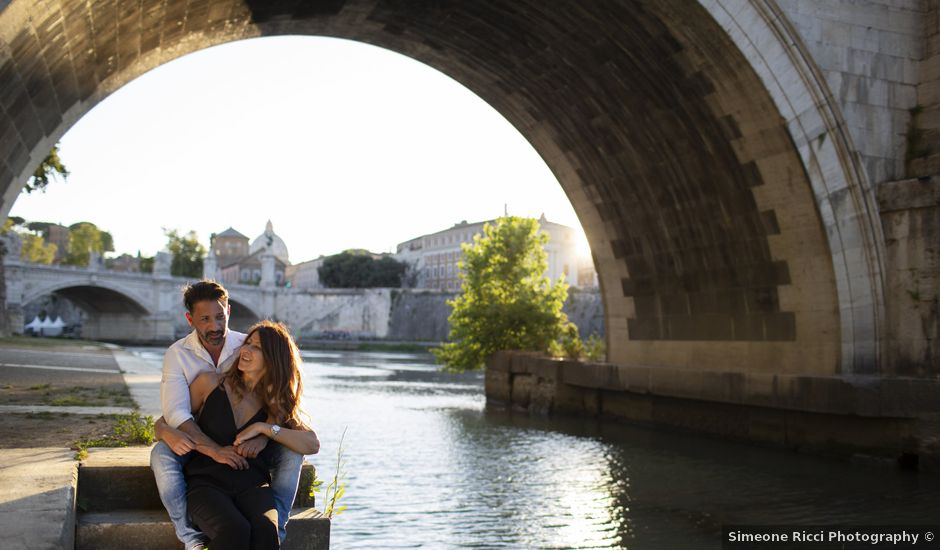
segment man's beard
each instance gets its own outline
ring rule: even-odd
[[[210,345],[214,346],[218,346],[224,342],[225,331],[223,330],[221,331],[209,331],[202,334],[204,342]]]

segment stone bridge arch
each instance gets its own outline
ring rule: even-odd
[[[246,299],[242,296],[234,296],[230,295],[229,300],[231,307],[231,314],[229,324],[231,329],[243,332],[253,324],[259,321],[264,317],[258,313],[258,306],[252,304],[250,299]]]
[[[99,101],[143,72],[195,50],[239,39],[286,34],[324,35],[366,42],[411,56],[458,80],[504,115],[536,148],[565,189],[588,235],[600,278],[606,314],[609,359],[619,363],[725,370],[827,374],[875,372],[878,368],[883,302],[880,228],[865,175],[831,94],[788,21],[772,1],[630,2],[578,3],[337,0],[309,3],[251,0],[147,0],[134,4],[58,0],[42,3],[13,0],[0,13],[0,189],[6,214],[31,171],[68,128]]]
[[[60,281],[30,288],[23,293],[22,304],[26,305],[44,296],[55,293],[59,294],[67,298],[87,311],[105,311],[111,313],[128,313],[136,315],[151,315],[155,313],[146,305],[147,301],[143,299],[134,292],[113,285],[103,286],[89,283],[84,280]]]

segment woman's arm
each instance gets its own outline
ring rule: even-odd
[[[243,457],[239,456],[231,446],[222,447],[202,432],[198,425],[192,420],[188,420],[179,426],[179,430],[189,437],[194,444],[193,449],[211,458],[217,462],[227,465],[237,470],[248,469],[247,460]],[[200,412],[208,396],[219,383],[219,375],[211,372],[207,372],[200,375],[194,380],[189,389],[192,411],[196,413]]]
[[[300,454],[315,454],[319,451],[320,443],[314,430],[301,428],[293,429],[282,427],[276,437],[273,435],[272,424],[265,422],[256,422],[239,433],[235,441],[236,446],[258,435],[263,435]]]

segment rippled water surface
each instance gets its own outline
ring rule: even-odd
[[[345,428],[346,512],[333,520],[331,548],[555,548],[718,549],[722,524],[921,524],[940,521],[940,482],[933,476],[904,473],[887,468],[848,464],[684,434],[669,433],[590,420],[530,417],[526,414],[485,407],[482,374],[451,375],[438,372],[430,355],[352,352],[304,352],[305,406],[323,443],[321,453],[311,458],[323,478],[333,475],[338,441]]]

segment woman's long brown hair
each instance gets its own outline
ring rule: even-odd
[[[300,427],[304,424],[300,420],[300,399],[303,392],[303,385],[299,369],[301,362],[299,350],[284,324],[277,322],[264,320],[250,327],[245,341],[254,333],[258,332],[261,344],[261,350],[265,365],[265,371],[252,392],[259,398],[268,413],[278,423],[291,428]],[[225,375],[231,382],[231,386],[239,397],[248,391],[243,374],[238,368],[239,356]]]

